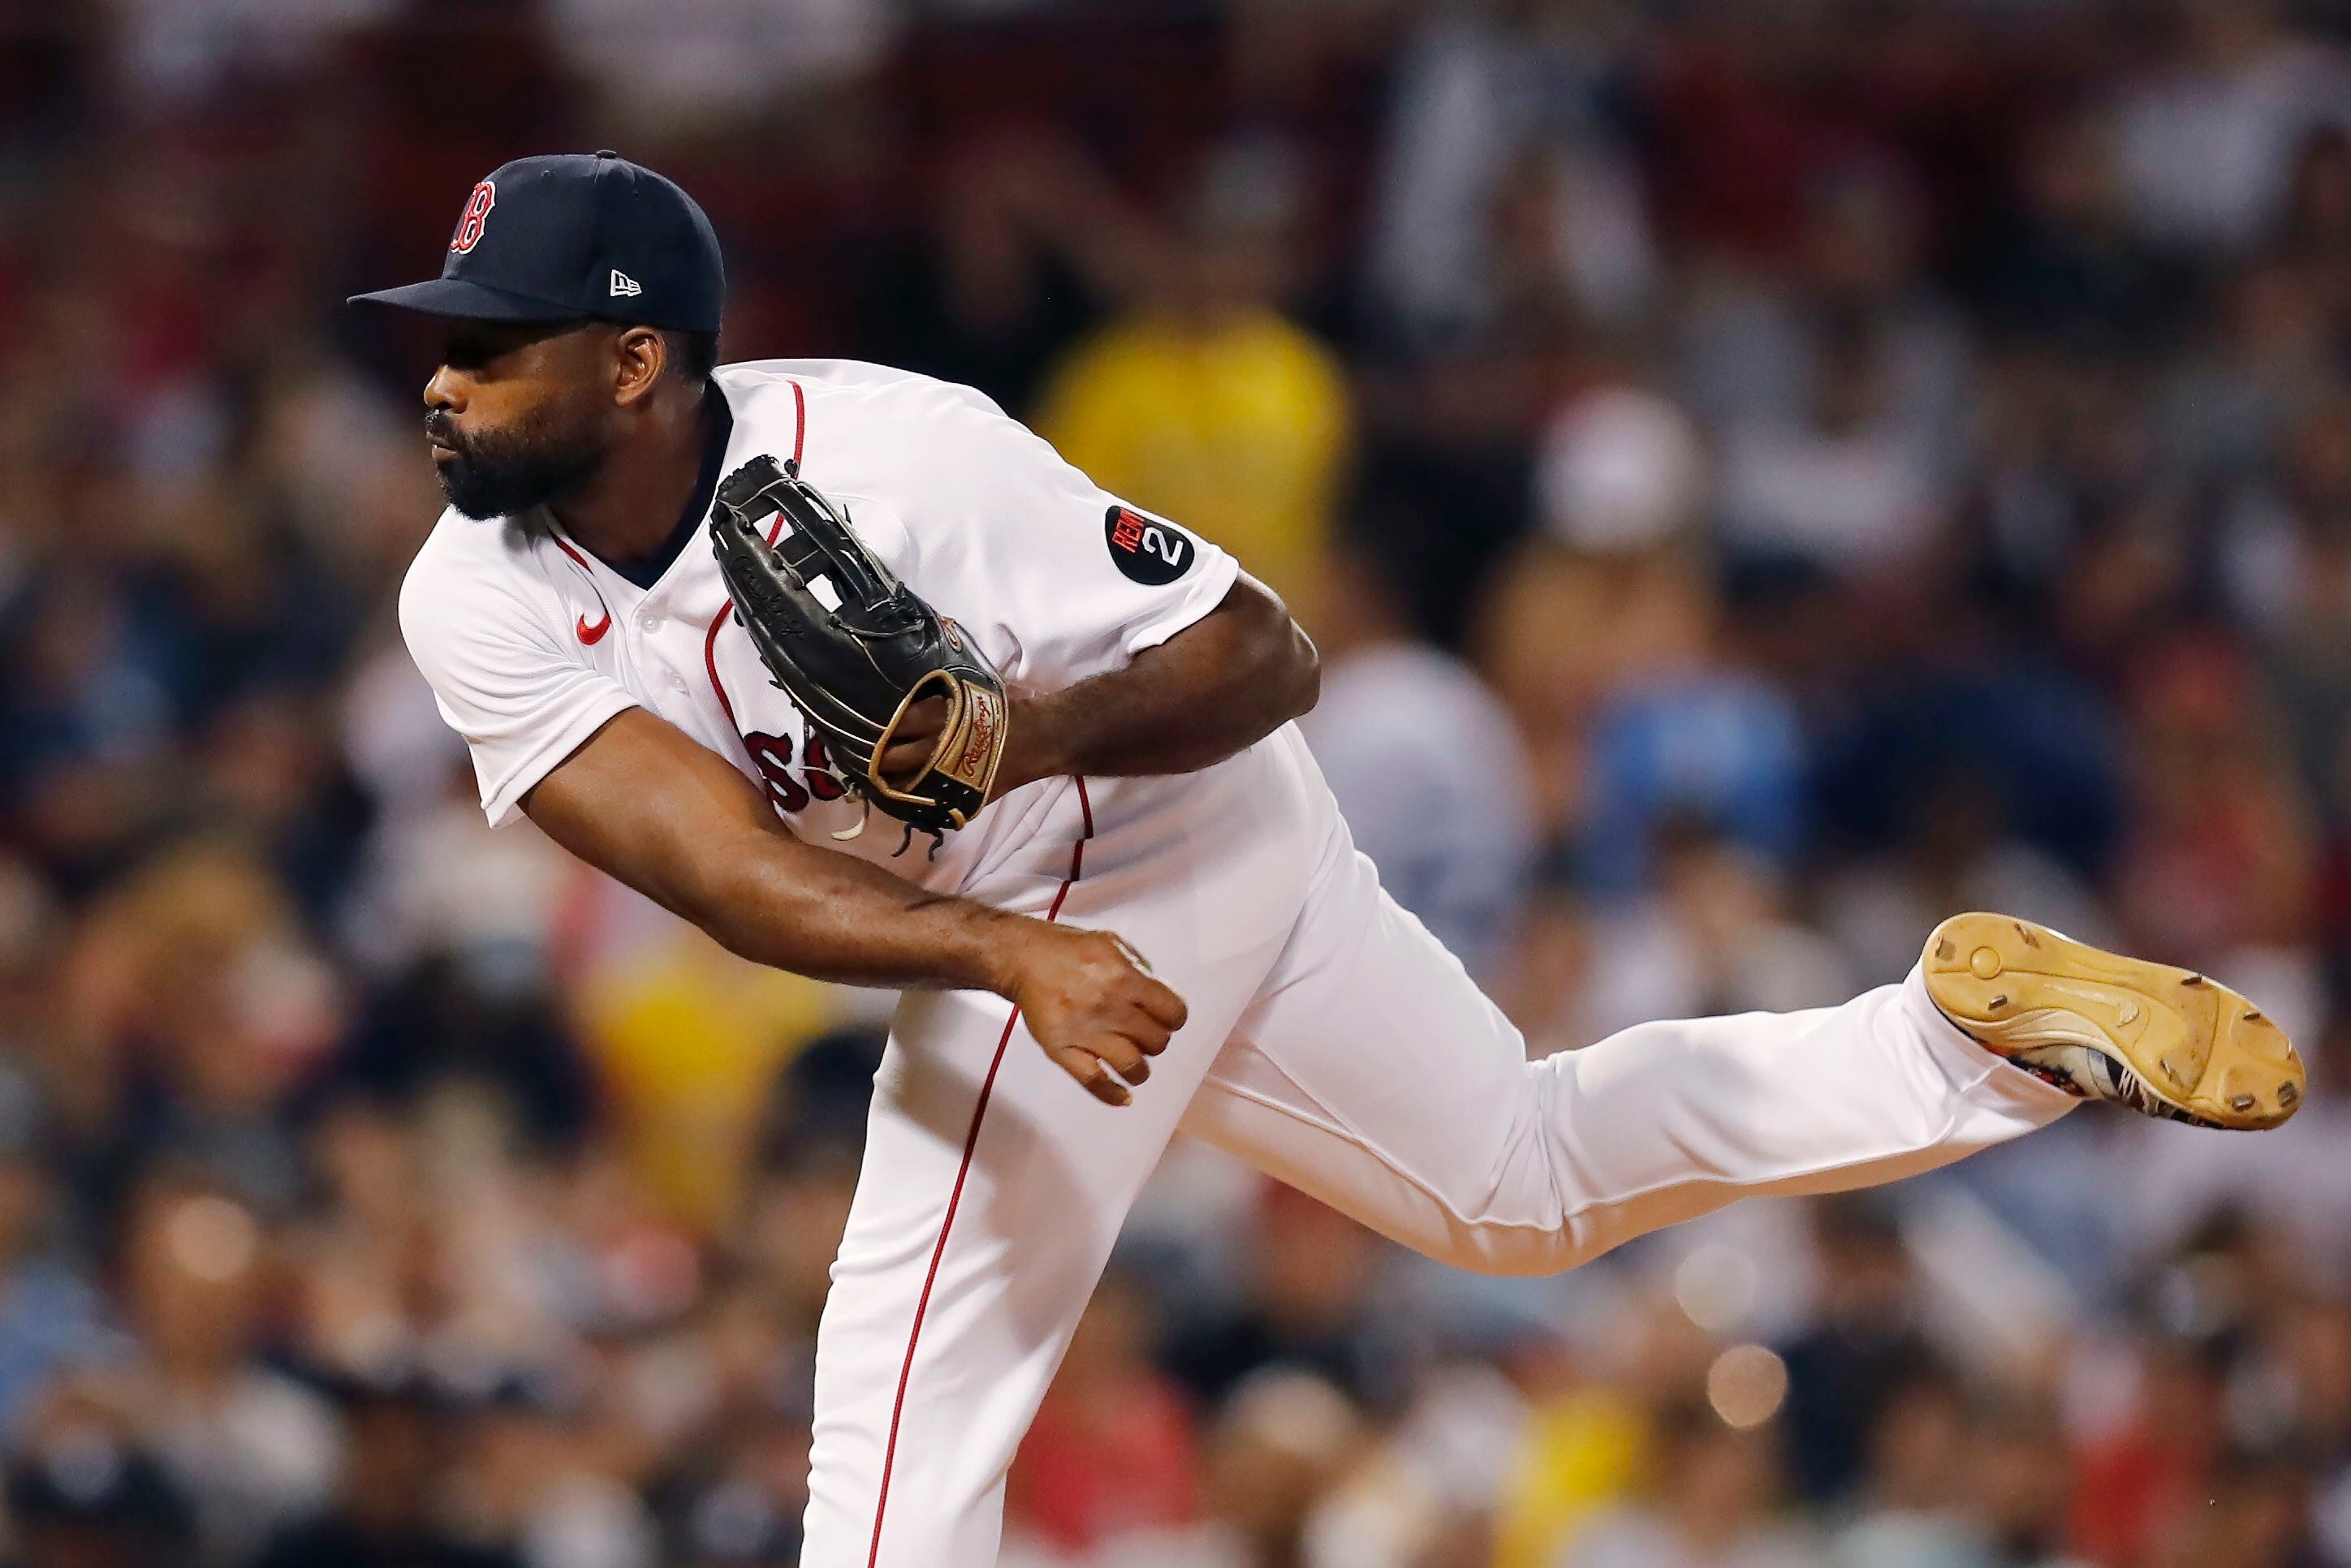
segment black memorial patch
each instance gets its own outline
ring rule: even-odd
[[[1123,574],[1135,582],[1155,587],[1172,583],[1187,572],[1196,556],[1196,547],[1189,536],[1175,525],[1124,506],[1113,505],[1105,514],[1105,535],[1112,559]]]

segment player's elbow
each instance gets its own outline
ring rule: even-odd
[[[734,823],[702,818],[699,833],[683,834],[632,884],[665,909],[696,927],[730,953],[761,962],[771,961],[763,950],[771,945],[776,873],[771,866],[768,834],[733,831]]]
[[[738,919],[736,912],[741,901],[730,888],[731,869],[697,857],[687,863],[668,867],[666,876],[640,885],[640,889],[664,909],[704,931],[722,947],[742,957],[739,943],[750,931],[750,922]]]
[[[778,910],[776,879],[758,852],[762,846],[744,846],[740,853],[706,857],[676,888],[674,899],[662,900],[733,956],[776,967],[791,968],[785,938],[791,922]]]
[[[1239,709],[1267,718],[1262,734],[1312,710],[1320,697],[1321,670],[1319,651],[1281,599],[1270,589],[1243,573],[1212,618],[1224,628],[1222,646],[1228,696],[1240,696]]]
[[[1281,658],[1277,689],[1283,697],[1283,720],[1297,719],[1311,711],[1319,701],[1322,676],[1321,655],[1312,641],[1293,619],[1287,626],[1287,647]]]

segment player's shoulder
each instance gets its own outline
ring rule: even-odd
[[[434,636],[496,606],[522,607],[538,573],[532,560],[535,540],[528,524],[514,518],[479,520],[467,517],[452,508],[445,508],[407,568],[399,597],[400,624],[412,645],[421,637]]]
[[[723,366],[713,373],[738,421],[820,426],[829,439],[850,441],[888,431],[903,453],[908,427],[1005,420],[1004,410],[977,389],[918,372],[866,361],[828,358],[792,358],[738,362]]]
[[[410,564],[402,591],[421,586],[445,586],[454,579],[478,581],[485,576],[526,576],[533,571],[531,561],[536,541],[530,526],[517,518],[474,519],[451,507],[444,509]]]

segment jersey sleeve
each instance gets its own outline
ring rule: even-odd
[[[1053,689],[1122,667],[1137,653],[1171,638],[1213,611],[1231,588],[1239,570],[1232,556],[1172,521],[1131,505],[1102,489],[1029,429],[990,407],[958,406],[937,428],[938,441],[925,458],[926,475],[900,520],[908,535],[908,586],[971,633],[1009,681]]]
[[[412,657],[433,688],[440,715],[468,743],[484,812],[493,826],[504,826],[518,817],[521,797],[611,718],[637,702],[620,683],[572,656],[550,632],[521,586],[434,568],[422,556],[402,588],[399,619]]]

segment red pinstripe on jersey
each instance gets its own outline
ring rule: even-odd
[[[910,1328],[891,1420],[877,1496],[868,1568],[877,1567],[893,1467],[909,1383],[925,1316],[972,1163],[992,1090],[1020,1014],[1017,1004],[1008,1015],[977,1096],[956,1177]],[[1084,844],[1093,836],[1094,826],[1084,777],[1075,779],[1083,820],[1081,835],[1073,845],[1070,870],[1056,892],[1045,918],[1048,922],[1056,920],[1070,889],[1081,873]]]
[[[731,727],[740,733],[732,705],[721,681],[716,659],[716,642],[720,628],[734,607],[734,600],[728,597],[709,622],[705,637],[705,667],[708,680]],[[802,385],[795,380],[790,382],[795,402],[796,425],[792,461],[796,466],[802,459],[806,432],[806,403]],[[766,540],[771,547],[784,526],[785,519],[780,511]]]

